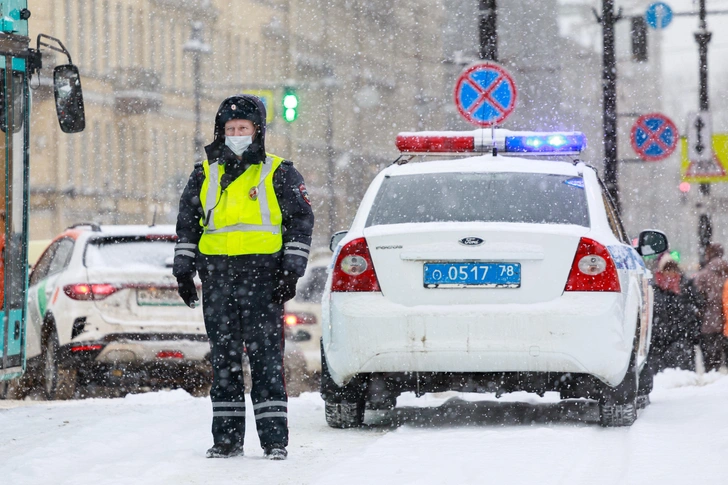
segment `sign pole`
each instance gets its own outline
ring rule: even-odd
[[[479,21],[480,59],[485,60],[498,61],[497,48],[497,23],[496,0],[480,0],[479,5],[479,12],[480,16]]]
[[[699,31],[694,34],[699,47],[699,107],[701,112],[708,112],[709,108],[707,52],[712,33],[707,31],[706,12],[705,0],[700,0],[699,21]],[[705,247],[709,244],[712,237],[712,225],[708,207],[708,200],[710,193],[710,184],[701,182],[700,187],[701,201],[696,204],[699,215],[698,233],[699,245],[699,253],[701,264],[705,262]]]
[[[604,150],[604,182],[615,204],[617,212],[621,212],[621,204],[619,196],[617,173],[617,131],[616,92],[617,70],[615,48],[615,24],[621,17],[620,13],[614,14],[614,0],[602,0],[602,14],[600,20],[603,31],[603,70],[602,74],[603,92],[603,128]]]

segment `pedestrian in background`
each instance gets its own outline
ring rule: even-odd
[[[205,326],[211,345],[213,380],[211,391],[213,446],[206,452],[209,458],[242,456],[245,430],[245,388],[243,375],[243,352],[248,354],[252,383],[251,396],[257,431],[265,457],[279,461],[287,457],[288,434],[287,405],[283,360],[284,348],[283,303],[294,297],[297,280],[304,274],[309,254],[314,218],[304,180],[292,163],[265,151],[266,110],[261,100],[251,95],[237,95],[222,101],[215,119],[214,141],[206,147],[207,160],[196,165],[181,196],[177,224],[178,242],[176,246],[173,272],[178,281],[180,297],[192,308],[198,301],[194,278],[196,270],[201,278]]]
[[[653,373],[669,368],[678,368],[695,371],[695,347],[700,341],[700,296],[692,281],[687,278],[671,255],[666,252],[660,258],[654,276],[654,301],[653,324],[649,360]]]
[[[700,346],[706,371],[719,369],[723,361],[723,335],[725,320],[722,301],[724,284],[728,276],[728,262],[723,259],[724,251],[722,246],[717,243],[710,243],[705,250],[706,265],[693,278],[694,283],[702,298],[701,313],[701,329]]]

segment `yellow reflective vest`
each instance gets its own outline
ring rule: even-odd
[[[273,184],[273,175],[284,159],[268,153],[265,162],[252,165],[229,185],[222,194],[220,183],[225,167],[216,162],[210,163],[207,159],[203,163],[205,178],[200,191],[200,198],[204,214],[200,222],[204,230],[198,245],[200,253],[208,255],[226,255],[230,256],[256,254],[274,254],[282,249],[282,215]]]

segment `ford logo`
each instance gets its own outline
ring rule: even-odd
[[[483,239],[476,237],[466,237],[459,240],[459,244],[466,246],[477,246],[481,245],[485,242]]]

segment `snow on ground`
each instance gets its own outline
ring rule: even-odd
[[[552,394],[540,397],[519,393],[496,400],[492,395],[449,393],[415,398],[412,394],[400,397],[396,411],[367,413],[367,427],[353,430],[328,429],[323,416],[323,401],[312,392],[290,400],[291,443],[287,462],[264,461],[254,429],[254,421],[249,418],[245,457],[213,460],[204,458],[205,449],[211,445],[209,400],[177,391],[131,395],[121,399],[93,399],[66,402],[0,401],[0,483],[18,485],[95,483],[100,484],[323,484],[451,484],[490,483],[683,485],[702,482],[723,483],[727,472],[724,463],[728,456],[728,376],[716,372],[704,375],[671,370],[657,376],[652,402],[632,428],[606,429],[598,427],[596,405],[585,401],[559,402]]]

